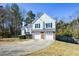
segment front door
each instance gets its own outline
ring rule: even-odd
[[[44,39],[44,32],[41,32],[41,39]]]

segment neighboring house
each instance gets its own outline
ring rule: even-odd
[[[27,27],[24,21],[22,23],[21,34],[21,35],[32,34],[32,24],[28,24]]]
[[[24,34],[25,36],[24,32],[30,32],[28,33],[32,34],[33,38],[35,39],[39,39],[43,40],[41,39],[50,40],[54,40],[55,38],[56,24],[55,25],[56,21],[45,13],[43,14],[37,19],[32,22],[32,24],[28,24],[27,26],[23,26],[23,29],[25,27],[24,31],[22,28],[22,33],[23,31],[22,36]]]
[[[25,28],[25,22],[23,20],[21,30],[21,35],[25,35],[26,29],[25,31],[26,26]]]

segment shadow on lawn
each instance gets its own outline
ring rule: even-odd
[[[69,43],[78,44],[72,37],[64,36],[56,36],[56,40],[65,42]]]

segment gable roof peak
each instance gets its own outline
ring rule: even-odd
[[[41,17],[43,15],[48,15],[46,13],[42,13]]]
[[[43,15],[45,14],[48,15],[44,12],[41,12],[37,14],[38,19],[39,18]]]

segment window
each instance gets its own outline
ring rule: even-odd
[[[52,35],[52,32],[46,32],[47,35]]]
[[[40,28],[40,24],[35,24],[35,28]]]
[[[52,23],[46,23],[46,28],[52,28]]]

